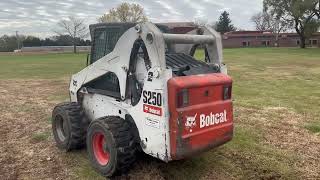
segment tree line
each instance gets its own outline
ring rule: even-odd
[[[8,36],[10,35],[4,35],[0,37],[0,52],[11,52],[22,47],[28,47],[49,46],[72,46],[74,45],[73,41],[75,41],[73,37],[69,35],[61,35],[53,36],[49,38],[45,38],[43,39],[33,36],[28,36],[20,35],[18,36],[14,35]],[[83,39],[77,38],[75,38],[76,46],[90,46],[92,41]]]
[[[280,32],[285,32],[289,30],[295,30],[299,36],[301,48],[305,48],[305,42],[313,33],[318,31],[320,26],[320,0],[263,0],[263,7],[261,12],[254,15],[251,19],[258,31],[271,31],[275,36],[277,43]],[[76,46],[90,45],[90,41],[85,39],[89,36],[89,32],[84,20],[74,17],[69,17],[68,19],[62,20],[58,23],[58,29],[53,32],[57,35],[50,38],[41,39],[33,36],[9,36],[5,35],[0,38],[0,51],[12,51],[23,46],[27,47],[38,46],[74,46],[74,51],[76,54]],[[101,23],[108,22],[132,22],[136,23],[149,21],[144,11],[143,7],[138,4],[125,2],[116,7],[111,9],[96,20]],[[205,25],[209,25],[222,34],[229,32],[236,31],[237,29],[231,22],[230,15],[227,11],[223,11],[217,22],[212,23],[208,23],[204,20],[195,20],[195,24],[199,26]]]

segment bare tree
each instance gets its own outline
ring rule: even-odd
[[[84,22],[84,19],[79,19],[71,16],[66,20],[61,20],[58,24],[58,25],[60,28],[60,30],[54,31],[59,35],[67,35],[71,37],[73,46],[74,48],[74,53],[78,52],[77,51],[76,47],[78,42],[82,39],[87,37],[89,34],[87,27]]]
[[[259,12],[251,17],[251,21],[254,23],[256,30],[261,31],[270,31],[274,34],[275,38],[276,46],[280,45],[278,44],[280,33],[287,31],[288,29],[292,27],[292,25],[280,17],[274,15],[274,16],[266,12]]]
[[[269,14],[264,12],[260,12],[256,14],[255,14],[251,17],[251,21],[254,23],[256,30],[260,31],[264,31],[272,29],[271,28],[270,20],[271,18]]]
[[[102,22],[100,23],[107,22],[133,22],[135,23],[140,22],[144,22],[148,20],[144,12],[144,11],[143,7],[138,4],[132,3],[133,4],[127,3],[123,3],[118,6],[118,7],[110,9],[109,12],[98,18],[98,22]]]
[[[289,29],[293,28],[292,27],[292,25],[293,24],[289,23],[280,17],[273,16],[269,16],[271,17],[270,22],[271,20],[271,30],[274,34],[275,38],[275,44],[276,42],[275,46],[279,47],[279,39],[280,33],[285,32]]]

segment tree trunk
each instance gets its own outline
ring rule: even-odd
[[[74,54],[78,53],[77,52],[76,48],[77,40],[76,38],[78,37],[76,35],[77,29],[76,25],[74,28],[73,42],[74,50]]]
[[[296,31],[300,38],[300,48],[306,48],[306,44],[305,40],[306,42],[305,30],[303,24],[300,20],[296,18],[295,21],[295,27]]]
[[[304,35],[300,35],[300,48],[306,48],[306,41],[305,43],[306,39]]]
[[[77,51],[76,48],[76,44],[74,43],[73,47],[73,51],[76,55]]]
[[[275,47],[280,47],[279,42],[279,33],[277,33],[275,39]]]

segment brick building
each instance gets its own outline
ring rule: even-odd
[[[229,48],[250,47],[271,47],[276,46],[275,36],[273,33],[266,31],[235,31],[237,32],[233,32],[225,33],[223,36],[223,44],[225,48]],[[279,37],[278,45],[281,47],[299,47],[300,43],[300,39],[297,33],[281,33]],[[307,40],[306,45],[309,47],[320,47],[320,32],[316,33],[314,33],[312,37]]]
[[[172,33],[179,34],[184,34],[193,30],[196,29],[196,25],[192,22],[168,22],[166,23],[158,23],[160,24],[168,27]]]
[[[272,47],[276,46],[275,36],[276,35],[269,31],[236,31],[234,32],[225,33],[222,37],[223,39],[223,44],[224,48],[230,48],[251,47]],[[183,34],[196,29],[196,25],[192,22],[173,22],[169,23],[159,23],[166,26],[170,29],[172,33]],[[297,33],[281,33],[279,37],[278,43],[279,47],[300,47],[300,39]],[[313,35],[306,43],[307,47],[320,47],[320,32],[318,32],[313,34]]]

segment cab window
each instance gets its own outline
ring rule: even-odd
[[[118,78],[115,73],[111,72],[109,72],[104,75],[92,81],[86,85],[88,92],[89,92],[106,95],[112,97],[116,98],[120,98],[121,97],[120,93],[120,89],[119,82]]]
[[[114,48],[119,38],[121,37],[122,33],[121,33],[119,28],[99,28],[94,30],[93,45],[92,44],[91,60],[90,64],[94,63],[94,62],[113,51]]]

